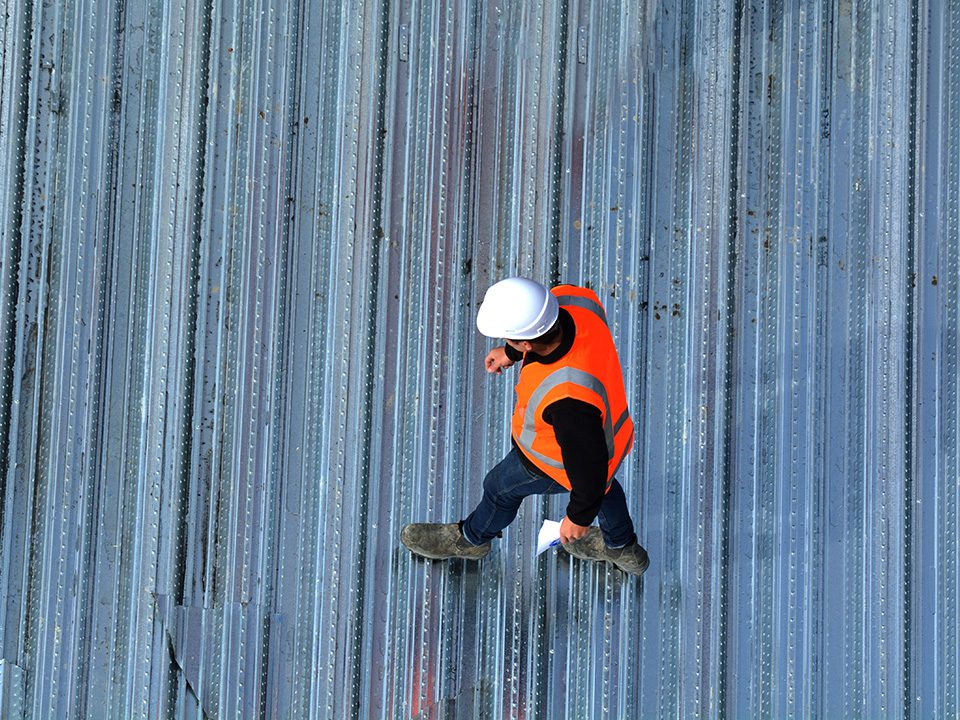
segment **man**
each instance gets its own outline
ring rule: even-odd
[[[567,552],[582,559],[610,561],[629,574],[641,575],[650,563],[646,551],[638,544],[622,488],[614,476],[633,444],[633,424],[628,412],[622,372],[604,310],[596,294],[589,289],[565,285],[548,290],[540,284],[524,278],[509,278],[490,287],[478,312],[477,327],[484,336],[505,339],[505,345],[492,350],[484,360],[488,373],[498,373],[522,360],[512,424],[513,449],[485,478],[483,497],[476,509],[461,523],[421,523],[404,526],[400,540],[414,553],[431,559],[480,559],[489,552],[491,539],[514,520],[523,499],[530,494],[571,493],[559,533]],[[600,529],[590,526],[598,518]]]

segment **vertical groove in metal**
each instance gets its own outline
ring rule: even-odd
[[[29,91],[29,53],[28,30],[32,24],[32,6],[25,3],[12,3],[5,9],[6,19],[3,30],[2,59],[0,63],[0,80],[5,101],[0,119],[0,143],[5,161],[0,186],[3,198],[0,208],[0,308],[0,356],[4,365],[0,376],[0,436],[7,436],[16,413],[12,401],[13,393],[19,285],[17,275],[22,256],[22,244],[16,240],[23,218],[24,176],[28,146],[25,137]],[[0,477],[7,477],[10,457],[5,451],[0,457]],[[0,511],[0,523],[6,528],[11,527],[11,522],[2,522],[9,505],[5,501]],[[6,647],[6,625],[1,629]],[[10,562],[9,554],[4,552],[5,561]],[[9,577],[5,572],[4,581]]]
[[[720,500],[724,522],[719,532],[718,547],[721,563],[718,575],[718,600],[714,609],[717,631],[716,650],[717,654],[715,677],[727,678],[731,667],[735,667],[733,633],[736,602],[735,585],[731,580],[735,566],[732,555],[734,527],[736,518],[731,481],[738,469],[736,458],[737,396],[736,369],[739,355],[736,348],[737,324],[737,290],[745,237],[741,228],[742,211],[740,199],[742,195],[739,167],[744,145],[740,139],[745,82],[750,76],[743,68],[746,2],[738,2],[733,5],[730,31],[731,53],[729,164],[727,168],[726,227],[725,249],[727,261],[723,279],[723,300],[722,337],[718,342],[726,362],[717,379],[723,390],[723,402],[717,404],[720,426],[717,459],[724,480]],[[729,708],[736,703],[726,682],[721,682],[717,690],[715,715],[722,718],[735,715]]]
[[[845,400],[847,432],[846,476],[850,478],[845,503],[850,542],[845,545],[845,650],[848,657],[858,661],[846,670],[844,713],[863,714],[869,691],[863,680],[871,671],[867,649],[864,645],[864,623],[869,620],[863,610],[867,571],[865,565],[866,519],[873,510],[865,491],[869,484],[864,461],[868,451],[865,437],[866,375],[864,366],[869,358],[864,313],[872,300],[866,281],[870,242],[868,203],[870,184],[868,162],[870,58],[872,44],[869,31],[869,3],[851,3],[850,27],[853,38],[850,65],[846,70],[852,74],[851,101],[851,134],[852,145],[850,174],[842,191],[849,195],[849,224],[851,243],[848,252],[849,271],[851,275],[847,331],[849,335],[847,396]]]
[[[915,600],[915,501],[918,496],[916,403],[918,387],[914,357],[918,347],[917,338],[918,294],[916,284],[919,257],[917,235],[919,198],[922,192],[918,187],[918,173],[920,158],[918,153],[919,115],[923,112],[919,103],[921,55],[921,32],[919,4],[914,3],[909,17],[910,37],[908,56],[908,92],[906,192],[905,230],[906,242],[904,277],[898,279],[904,289],[906,304],[904,320],[904,401],[905,411],[903,419],[904,529],[904,579],[902,591],[905,623],[901,652],[904,660],[903,676],[902,713],[905,718],[916,714],[915,685],[914,675],[920,662],[913,656],[913,638],[918,634],[915,625],[922,625],[916,618],[920,606]]]
[[[355,0],[290,6],[276,0],[144,2],[73,0],[64,4],[8,3],[0,38],[0,442],[0,714],[4,717],[552,718],[956,715],[958,700],[958,336],[960,332],[960,10],[946,2],[728,0],[614,4]],[[403,523],[463,519],[481,496],[483,476],[506,452],[516,369],[488,377],[481,362],[492,344],[475,333],[475,313],[488,284],[513,273],[592,286],[605,304],[620,354],[638,437],[619,478],[652,566],[641,580],[555,552],[531,554],[540,521],[564,515],[565,497],[529,500],[483,562],[421,562],[398,545]]]
[[[32,150],[27,140],[30,96],[30,37],[33,7],[24,3],[8,3],[5,9],[0,76],[3,100],[0,115],[0,149],[4,162],[0,177],[0,327],[0,437],[5,442],[0,455],[0,480],[2,503],[0,510],[0,687],[0,714],[22,717],[25,691],[23,671],[19,664],[24,652],[24,628],[26,624],[29,550],[22,538],[29,537],[29,517],[33,484],[25,481],[19,461],[8,439],[17,437],[21,431],[21,417],[31,406],[19,398],[28,372],[30,353],[22,347],[30,337],[21,266],[30,261],[30,253],[18,239],[23,221],[26,181],[26,156]]]
[[[823,563],[815,563],[814,558],[823,557],[829,545],[827,525],[831,516],[827,507],[830,483],[830,466],[828,460],[830,441],[828,402],[834,383],[829,373],[830,321],[828,310],[832,297],[830,267],[835,243],[829,218],[831,189],[831,122],[833,118],[832,87],[834,24],[834,7],[828,5],[813,9],[819,30],[815,50],[816,63],[809,70],[816,87],[812,93],[818,102],[813,109],[811,130],[817,149],[813,173],[816,192],[816,204],[813,221],[812,299],[819,297],[812,322],[814,335],[813,360],[814,375],[819,379],[819,392],[809,394],[809,409],[814,418],[811,429],[810,447],[812,452],[810,469],[815,479],[808,495],[812,510],[808,562],[811,587],[807,621],[811,628],[808,642],[809,714],[823,717],[826,712],[824,674],[827,670],[827,628],[825,606],[827,571]]]
[[[936,383],[943,406],[942,419],[932,429],[942,441],[936,474],[944,484],[937,487],[938,511],[937,525],[944,533],[936,564],[943,574],[938,577],[937,597],[937,615],[943,618],[937,655],[942,669],[938,679],[936,712],[948,715],[960,712],[960,601],[960,535],[957,528],[960,494],[955,478],[960,477],[960,409],[958,405],[960,378],[958,351],[960,296],[960,261],[953,249],[953,240],[960,231],[960,126],[952,121],[954,112],[960,112],[960,87],[957,75],[960,70],[960,8],[946,2],[942,8],[946,16],[943,26],[944,51],[943,106],[947,112],[940,114],[941,136],[945,138],[941,176],[945,185],[940,191],[941,214],[944,229],[934,250],[937,260],[930,278],[925,275],[918,281],[937,287],[930,302],[943,309],[940,317],[941,339],[936,355],[940,364]]]

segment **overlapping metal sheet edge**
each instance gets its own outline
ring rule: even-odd
[[[5,717],[446,717],[953,716],[958,708],[958,333],[960,270],[959,12],[950,3],[798,2],[560,3],[135,3],[77,0],[60,5],[7,2],[2,37],[0,323],[3,415],[0,706]],[[625,365],[638,436],[621,478],[653,565],[643,580],[531,550],[540,519],[562,515],[563,500],[531,501],[480,566],[415,561],[397,545],[403,522],[461,518],[478,498],[483,474],[507,449],[510,378],[486,378],[472,316],[487,284],[511,272],[592,285],[605,301]]]

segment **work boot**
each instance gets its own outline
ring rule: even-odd
[[[459,523],[417,523],[406,525],[401,531],[400,540],[413,553],[429,559],[442,559],[457,558],[477,560],[488,554],[490,550],[490,542],[480,546],[471,545],[463,536]]]
[[[612,562],[624,572],[635,575],[642,575],[649,565],[648,555],[642,546],[635,540],[629,545],[622,548],[610,548],[606,546],[599,528],[595,527],[590,527],[585,535],[579,539],[566,543],[563,547],[570,555],[585,560]]]

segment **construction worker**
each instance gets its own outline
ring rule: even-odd
[[[633,444],[633,430],[618,356],[599,297],[589,289],[564,284],[550,290],[527,278],[509,278],[490,286],[477,315],[477,327],[484,336],[504,339],[506,345],[492,349],[485,359],[487,373],[498,373],[522,360],[512,424],[513,447],[506,457],[485,476],[482,499],[474,511],[459,523],[416,523],[403,527],[400,540],[414,553],[430,559],[480,559],[489,552],[491,539],[514,520],[524,497],[534,494],[571,493],[559,537],[568,553],[583,559],[609,561],[628,573],[641,575],[649,564],[647,553],[637,541],[623,490],[614,476]],[[590,526],[598,518],[600,528]]]

